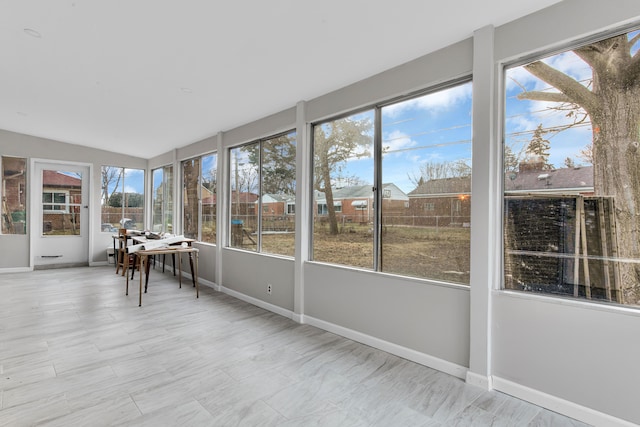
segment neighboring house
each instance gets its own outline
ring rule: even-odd
[[[256,203],[259,198],[259,195],[254,193],[248,192],[240,192],[232,191],[230,197],[231,213],[232,217],[241,216],[256,216]],[[214,199],[215,201],[215,194]]]
[[[263,217],[271,217],[277,219],[295,218],[295,195],[277,194],[264,194],[261,201],[262,203]],[[256,200],[256,205],[259,203]]]
[[[373,221],[374,205],[372,185],[363,185],[361,186],[352,186],[333,190],[333,204],[339,221],[367,223]],[[393,183],[383,184],[383,211],[385,215],[393,216],[393,214],[400,215],[404,215],[409,206],[409,197]],[[314,217],[321,218],[328,216],[328,211],[325,194],[322,192],[316,192],[314,211]]]
[[[412,215],[438,219],[438,225],[447,225],[447,221],[454,225],[467,224],[471,214],[471,176],[429,180],[421,184],[408,194],[410,201],[410,214]],[[544,170],[541,164],[522,163],[518,171],[506,172],[504,180],[504,188],[506,196],[510,197],[547,194],[561,195],[582,195],[587,196],[593,194],[593,166]]]
[[[471,176],[427,180],[408,194],[410,202],[409,214],[415,217],[413,221],[414,225],[442,226],[468,226],[470,221],[471,209]]]
[[[78,211],[81,201],[82,192],[81,190],[82,182],[81,178],[76,177],[52,170],[43,170],[42,206],[43,212],[43,232],[46,233],[55,230],[64,230],[68,228],[75,231]]]

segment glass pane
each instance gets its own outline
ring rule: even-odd
[[[470,261],[471,131],[472,82],[460,85],[384,107],[382,111],[382,201],[381,270],[392,273],[458,283],[469,284]]]
[[[2,185],[1,189],[2,203],[2,227],[1,229],[3,234],[26,234],[26,202],[27,198],[26,189],[26,159],[22,158],[2,157]]]
[[[314,162],[314,181],[313,260],[372,269],[374,265],[372,228],[374,219],[373,192],[374,165],[373,154],[373,132],[374,110],[354,115],[315,126],[313,138]]]
[[[122,207],[121,198],[124,174],[124,169],[119,167],[109,166],[103,166],[101,169],[101,225],[101,231],[106,232],[116,232],[120,225],[120,221],[122,217]]]
[[[154,232],[163,232],[164,230],[163,224],[164,196],[165,191],[164,180],[164,168],[159,168],[152,171],[152,213],[151,230]]]
[[[216,202],[217,180],[216,176],[217,172],[217,154],[211,154],[202,157],[202,189],[201,187],[202,213],[201,241],[211,243],[216,243],[216,222],[217,206]]]
[[[163,211],[163,232],[168,233],[173,233],[173,212],[174,190],[173,166],[166,166],[164,169],[164,189],[163,200],[164,204]]]
[[[124,168],[123,191],[120,193],[124,195],[124,202],[122,205],[123,211],[120,223],[124,228],[140,230],[144,230],[144,170]]]
[[[261,235],[261,251],[289,256],[295,256],[295,204],[296,176],[296,147],[295,132],[274,138],[262,142],[262,189],[261,200],[262,206]]]
[[[240,248],[257,251],[257,207],[259,199],[259,166],[260,158],[259,143],[241,146],[230,150],[231,196],[231,221],[230,246]]]
[[[200,157],[182,162],[183,181],[183,235],[188,238],[198,239],[198,215],[199,193],[198,189],[200,180]]]
[[[640,217],[637,213],[640,205],[640,167],[636,156],[640,115],[640,78],[637,73],[638,31],[610,38],[508,69],[505,74],[504,219],[504,288],[640,306]]]
[[[41,207],[43,214],[43,235],[80,235],[80,213],[82,197],[82,175],[76,172],[49,170],[43,170],[42,175],[42,194],[43,203]]]

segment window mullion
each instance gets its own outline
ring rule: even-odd
[[[382,118],[381,107],[375,108],[374,139],[374,179],[373,198],[374,202],[373,247],[374,260],[373,267],[374,271],[380,271],[382,267],[381,234],[382,214],[382,170]]]
[[[256,248],[258,253],[262,252],[262,226],[263,214],[264,214],[262,205],[263,193],[263,142],[262,140],[258,142],[258,192],[257,221],[257,233]]]

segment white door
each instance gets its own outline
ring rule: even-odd
[[[31,211],[35,213],[31,224],[33,261],[35,267],[51,265],[84,265],[88,264],[89,240],[88,208],[89,166],[70,164],[47,163],[35,161],[31,192],[32,207]]]

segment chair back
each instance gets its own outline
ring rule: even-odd
[[[127,244],[127,229],[123,228],[119,228],[118,231],[118,249],[122,249],[126,248]]]

